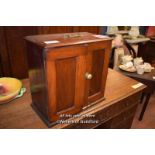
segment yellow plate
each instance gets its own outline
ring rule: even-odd
[[[19,80],[15,78],[14,78],[2,77],[4,78],[0,78],[0,86],[4,87],[4,89],[5,87],[7,92],[3,94],[0,94],[0,104],[6,102],[8,102],[17,96],[20,91],[20,90],[22,86],[22,82]]]

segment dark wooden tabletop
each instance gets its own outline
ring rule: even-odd
[[[154,83],[155,83],[155,79],[152,78],[155,77],[155,69],[154,69],[150,72],[142,74],[143,75],[137,74],[137,72],[132,73],[134,72],[127,72],[119,69],[119,72],[123,73],[123,74],[128,76],[131,77],[144,80],[153,82]]]
[[[143,91],[146,93],[152,94],[155,90],[155,79],[152,78],[155,77],[155,70],[154,68],[151,72],[145,73],[141,75],[140,75],[135,72],[134,73],[128,72],[118,69],[119,72],[138,81],[146,85],[148,87]]]
[[[31,105],[32,102],[31,97],[29,86],[29,81],[30,80],[26,79],[22,81],[24,86],[27,88],[27,92],[24,95],[24,96],[9,103],[4,104],[0,105],[0,128],[48,128],[32,108]],[[138,92],[143,90],[145,88],[145,84],[135,90],[132,86],[138,83],[138,82],[119,73],[113,70],[109,69],[106,85],[105,94],[105,100],[87,109],[80,113],[81,115],[84,114],[94,114],[95,112],[100,110],[106,107],[116,103],[125,98]],[[59,124],[52,127],[53,128],[63,128],[68,125],[64,124]]]

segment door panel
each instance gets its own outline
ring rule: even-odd
[[[92,65],[91,72],[93,76],[92,81],[91,79],[90,85],[89,96],[94,95],[100,92],[102,88],[102,84],[101,86],[102,80],[102,75],[101,77],[103,70],[103,66],[104,62],[103,57],[104,59],[105,50],[103,49],[99,49],[101,50],[94,50],[94,52],[92,54]]]
[[[86,99],[85,86],[86,81],[84,76],[86,71],[86,48],[83,46],[73,46],[75,47],[70,46],[70,47],[57,48],[53,49],[52,50],[47,52],[46,60],[47,74],[47,82],[49,101],[49,106],[51,110],[49,112],[50,118],[54,121],[58,119],[60,114],[74,114],[80,111]]]
[[[103,100],[104,98],[104,94],[106,78],[107,77],[108,65],[110,49],[109,49],[111,42],[107,41],[106,42],[102,42],[92,43],[88,46],[88,52],[89,54],[87,64],[89,73],[92,74],[92,79],[90,80],[88,80],[88,104],[98,101]]]
[[[57,92],[57,102],[58,100],[57,107],[57,112],[61,111],[61,110],[69,108],[73,106],[74,106],[75,91],[75,87],[76,67],[76,59],[74,56],[73,58],[69,58],[58,60],[57,60],[55,64],[56,64],[56,72]]]

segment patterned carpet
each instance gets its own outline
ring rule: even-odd
[[[141,111],[142,105],[143,104],[139,104],[137,109],[136,113],[132,126],[133,129],[155,129],[155,92],[151,97],[151,98],[144,114],[144,116],[142,120],[143,121],[139,121],[138,119]]]

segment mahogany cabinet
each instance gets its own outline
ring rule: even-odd
[[[82,32],[84,33],[74,33],[56,34],[28,36],[26,38],[27,44],[29,71],[30,86],[31,90],[33,105],[34,109],[36,109],[46,122],[49,125],[54,124],[60,118],[61,114],[75,114],[87,108],[92,105],[97,103],[103,100],[108,68],[109,56],[111,48],[111,39],[107,37],[108,38],[102,38],[98,36],[94,35],[90,33]],[[58,41],[57,43],[53,43],[52,41]]]

